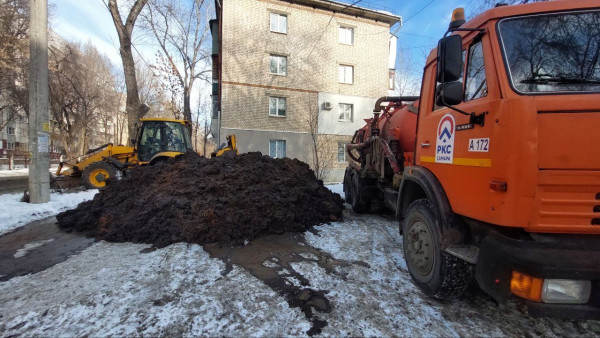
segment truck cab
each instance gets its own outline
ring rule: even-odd
[[[414,166],[405,170],[425,170],[432,174],[442,188],[449,208],[462,229],[460,239],[441,248],[459,257],[467,254],[461,246],[469,246],[476,255],[475,274],[481,287],[496,299],[503,300],[512,293],[529,300],[530,313],[558,315],[567,309],[574,310],[583,317],[599,317],[600,241],[600,11],[597,1],[558,1],[494,8],[453,30],[429,56],[426,63],[419,109]],[[452,74],[453,60],[462,60]]]
[[[407,97],[383,98],[378,101],[390,102],[379,117],[381,107],[376,104],[374,118],[356,134],[364,136],[346,148],[356,161],[346,171],[344,190],[355,211],[363,211],[370,200],[376,199],[395,210],[403,237],[404,256],[413,281],[428,295],[442,300],[460,296],[474,277],[485,292],[501,303],[513,296],[525,298],[531,315],[600,319],[600,4],[591,0],[542,2],[513,6],[497,6],[466,22],[462,10],[456,11],[445,36],[427,58],[415,124],[397,123],[393,114],[409,114],[410,107],[399,103],[414,100]],[[415,137],[414,148],[398,153],[393,146],[402,140],[383,131],[392,128]]]

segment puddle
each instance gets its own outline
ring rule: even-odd
[[[303,234],[297,233],[286,233],[279,235],[267,235],[254,240],[244,246],[235,247],[212,244],[204,245],[204,249],[212,256],[225,261],[226,267],[222,273],[224,277],[232,270],[233,264],[241,266],[272,289],[284,297],[290,306],[299,308],[311,323],[311,328],[306,334],[311,335],[318,334],[327,325],[326,321],[319,317],[320,313],[331,313],[332,306],[326,295],[330,290],[316,290],[310,287],[310,281],[293,269],[290,263],[307,262],[314,262],[328,273],[333,274],[345,279],[344,270],[340,268],[356,265],[368,267],[366,263],[359,261],[351,261],[337,260],[330,255],[310,246],[305,242]]]
[[[66,260],[71,256],[79,253],[94,243],[95,239],[91,238],[87,238],[79,234],[60,231],[57,225],[55,216],[36,221],[18,230],[0,237],[0,281],[5,281],[17,276],[21,276],[39,272]]]

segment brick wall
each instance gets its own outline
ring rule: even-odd
[[[304,132],[309,131],[308,116],[309,111],[315,112],[317,108],[317,93],[303,92],[293,91],[275,88],[254,87],[244,85],[223,83],[222,92],[224,99],[222,103],[222,128],[232,128],[266,130],[274,130]],[[269,96],[282,97],[286,97],[286,117],[281,117],[269,116]]]
[[[262,104],[246,110],[253,118],[243,118],[241,123],[253,123],[258,110],[266,111],[269,102],[265,100],[265,93],[269,89],[253,87],[244,89],[242,84],[256,84],[277,88],[282,92],[286,88],[369,97],[378,97],[386,95],[388,82],[388,59],[389,27],[385,24],[299,5],[271,0],[223,0],[223,92],[223,126],[239,127],[239,125],[229,125],[239,119],[240,112],[236,113],[237,119],[226,116],[239,108],[238,98],[246,98],[245,105],[251,100],[259,100]],[[287,56],[287,76],[273,75],[269,73],[269,58],[270,54]],[[286,14],[288,19],[287,34],[270,32],[270,12]],[[338,64],[352,65],[354,69],[354,84],[342,84],[338,82]],[[338,30],[341,25],[354,28],[354,45],[345,45],[338,42]],[[297,130],[297,118],[290,122],[265,120],[261,118],[261,122]],[[295,110],[294,101],[306,99],[309,93],[295,92],[288,93],[291,111]]]
[[[242,134],[242,130],[253,130],[309,133],[309,114],[319,114],[319,93],[327,93],[374,99],[388,94],[388,84],[389,28],[388,24],[276,0],[222,0],[223,10],[222,23],[223,27],[222,46],[222,76],[221,127]],[[337,162],[337,142],[349,142],[352,136],[343,136],[336,130],[319,131],[324,134],[328,141],[322,156],[330,167],[333,180],[338,180],[346,164]],[[269,96],[285,97],[287,101],[286,117],[269,117]],[[269,74],[269,55],[285,56],[287,60],[286,76]],[[286,14],[287,18],[287,34],[270,32],[270,13]],[[353,84],[338,83],[338,69],[340,64],[354,66]],[[340,26],[354,28],[353,45],[340,44],[338,35]],[[293,145],[290,138],[288,157],[298,157],[310,151],[291,151],[301,144]]]

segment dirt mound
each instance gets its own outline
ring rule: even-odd
[[[204,243],[218,242],[225,243],[240,243],[247,239],[251,240],[264,233],[276,233],[304,231],[311,226],[342,218],[343,202],[341,198],[324,187],[322,182],[316,179],[308,165],[298,160],[269,158],[258,153],[250,153],[232,157],[221,157],[209,159],[190,153],[154,166],[134,168],[127,177],[117,182],[110,182],[105,190],[96,195],[94,199],[80,204],[77,208],[57,215],[59,226],[68,231],[73,230],[105,240],[119,242],[151,243],[158,247],[163,247],[175,242]]]

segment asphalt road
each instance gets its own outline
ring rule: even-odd
[[[28,185],[28,176],[20,176],[0,177],[0,194],[11,193],[15,193],[22,192],[27,189]]]
[[[0,236],[0,281],[5,281],[17,276],[21,276],[42,271],[48,268],[66,260],[69,257],[77,254],[94,243],[95,239],[86,237],[80,234],[63,232],[58,228],[55,216],[32,222],[32,223],[14,232]]]

